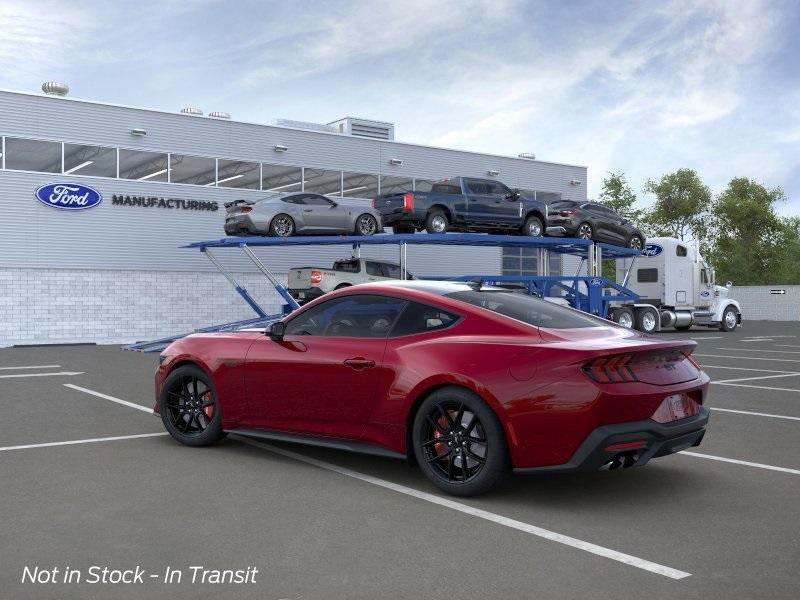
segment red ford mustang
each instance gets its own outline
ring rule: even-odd
[[[509,290],[462,283],[416,281],[366,284],[327,294],[271,326],[268,333],[253,331],[191,335],[172,344],[162,353],[155,379],[156,407],[168,432],[181,443],[198,446],[216,442],[228,432],[283,441],[290,441],[413,460],[433,483],[451,494],[470,495],[490,490],[510,468],[523,474],[640,466],[652,459],[700,444],[710,412],[703,405],[709,378],[690,356],[696,343],[649,337],[577,311]]]

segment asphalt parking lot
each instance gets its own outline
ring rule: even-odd
[[[707,599],[798,598],[800,584],[800,323],[749,322],[732,334],[704,329],[660,335],[698,340],[696,356],[713,379],[708,405],[714,409],[703,446],[626,471],[513,478],[495,494],[466,500],[442,496],[416,469],[392,460],[296,446],[255,443],[232,437],[212,448],[185,448],[170,439],[152,413],[152,377],[157,357],[100,346],[0,348],[0,587],[0,598],[257,598],[261,599],[416,598],[702,598]],[[92,565],[147,570],[143,584],[21,583],[25,567],[86,569]],[[258,569],[255,583],[190,583],[190,566],[214,569]],[[183,572],[182,582],[163,583],[166,568]]]

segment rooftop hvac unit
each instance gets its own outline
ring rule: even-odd
[[[42,90],[45,94],[57,96],[66,96],[69,92],[69,86],[64,83],[55,82],[49,81],[51,82],[44,82],[41,87]]]
[[[186,106],[180,110],[181,113],[190,115],[199,116],[203,116],[203,111],[198,108],[190,106]]]
[[[351,117],[344,118],[330,123],[338,132],[356,137],[360,137],[381,140],[394,141],[394,124]]]
[[[536,158],[535,154],[530,152],[525,152],[518,154],[518,158],[529,160],[535,160]]]
[[[217,111],[211,111],[208,116],[211,118],[221,119],[225,119],[229,120],[231,117],[230,113]]]

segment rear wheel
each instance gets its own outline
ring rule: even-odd
[[[735,330],[738,324],[738,318],[736,310],[730,306],[725,309],[723,315],[722,320],[720,324],[720,330],[725,332],[729,332]]]
[[[523,235],[529,236],[538,237],[543,235],[544,229],[543,224],[541,219],[535,216],[531,216],[526,219],[522,231]]]
[[[587,222],[585,222],[580,224],[578,228],[576,237],[580,239],[592,239],[594,234],[592,226]]]
[[[204,446],[212,444],[226,436],[223,430],[217,395],[212,382],[202,369],[194,365],[187,365],[178,368],[169,374],[163,385],[159,401],[159,405],[162,421],[169,434],[179,442],[192,446]]]
[[[638,330],[648,334],[656,332],[658,323],[657,321],[658,316],[655,310],[647,308],[636,309],[635,320],[635,328]]]
[[[633,311],[629,308],[615,308],[612,313],[612,320],[622,326],[630,329],[634,327],[635,320]]]
[[[427,232],[433,234],[442,234],[447,232],[449,225],[449,221],[446,214],[441,209],[435,209],[428,213],[426,220],[425,227]]]
[[[641,237],[637,235],[632,235],[629,240],[627,246],[632,249],[641,250],[643,247],[643,241]]]
[[[278,237],[287,237],[293,235],[295,231],[295,224],[292,218],[288,215],[282,213],[274,216],[270,224],[270,235]]]
[[[377,221],[373,215],[365,213],[365,214],[360,215],[356,221],[355,230],[356,235],[365,236],[371,236],[377,233],[378,229],[378,225]]]
[[[461,496],[471,496],[486,492],[495,487],[503,478],[508,470],[508,453],[502,426],[494,413],[481,398],[465,389],[456,387],[445,387],[434,392],[421,404],[414,420],[413,433],[413,447],[416,458],[424,474],[439,488],[450,494]]]

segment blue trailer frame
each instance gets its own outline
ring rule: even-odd
[[[518,283],[537,296],[548,297],[556,291],[576,309],[605,317],[609,311],[609,304],[614,301],[635,301],[640,297],[624,286],[601,277],[600,267],[602,258],[638,257],[640,251],[582,239],[462,233],[443,234],[382,234],[368,237],[354,236],[296,236],[284,238],[272,237],[228,237],[220,239],[194,242],[181,248],[200,250],[233,286],[236,291],[258,316],[253,319],[204,327],[194,332],[224,331],[252,327],[264,327],[300,307],[288,291],[251,249],[255,247],[275,247],[329,245],[351,245],[354,255],[358,256],[362,245],[399,245],[401,273],[406,273],[406,251],[408,245],[455,245],[493,247],[534,248],[540,250],[540,264],[547,265],[548,252],[579,256],[588,261],[587,276],[548,275],[524,276],[481,274],[454,277],[450,275],[437,278],[458,281],[480,279],[488,284]],[[263,273],[284,301],[282,313],[269,315],[222,265],[212,251],[221,248],[237,248],[243,251],[259,271]],[[182,334],[155,340],[131,344],[128,349],[150,352],[159,351],[171,342],[189,334]],[[606,294],[605,289],[612,289],[612,293]]]

